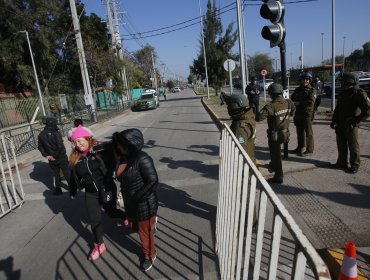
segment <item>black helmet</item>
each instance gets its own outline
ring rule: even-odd
[[[255,82],[256,81],[256,77],[252,76],[250,79],[251,82]]]
[[[283,89],[282,85],[281,85],[277,83],[275,83],[271,84],[268,88],[268,93],[270,96],[283,95]]]
[[[225,95],[225,99],[227,106],[228,112],[231,117],[237,117],[244,113],[245,112],[247,107],[248,107],[248,101],[245,95],[239,94],[234,94],[230,95]]]
[[[303,72],[302,74],[301,72],[300,79],[300,80],[305,79],[309,79],[311,82],[312,78],[312,75],[311,74],[307,72]]]
[[[342,82],[345,82],[352,85],[358,85],[359,83],[359,79],[357,75],[353,73],[350,73],[346,72],[348,73],[343,73],[342,78]]]

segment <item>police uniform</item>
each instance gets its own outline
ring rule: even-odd
[[[293,116],[295,109],[294,103],[290,100],[285,100],[282,95],[282,88],[279,84],[274,84],[269,87],[274,85],[273,89],[278,86],[281,88],[281,93],[272,97],[272,101],[265,105],[263,109],[258,113],[256,120],[258,121],[262,121],[267,118],[268,129],[267,130],[268,143],[270,152],[271,162],[272,168],[275,172],[274,177],[269,181],[272,182],[282,183],[283,179],[283,174],[281,152],[281,144],[285,142],[289,141],[289,127],[290,117]]]
[[[253,78],[251,82],[246,88],[246,93],[248,97],[250,107],[255,107],[255,112],[257,113],[259,110],[259,95],[260,93],[259,88],[254,79]]]
[[[301,156],[312,154],[314,150],[314,138],[312,126],[313,119],[314,113],[314,107],[317,95],[317,93],[315,89],[309,85],[308,86],[300,85],[294,92],[291,97],[291,99],[294,103],[296,107],[296,111],[294,117],[294,123],[296,127],[298,145],[296,150],[293,151],[296,152]],[[307,148],[304,154],[303,151],[304,147]]]
[[[230,128],[241,145],[247,153],[251,159],[255,162],[255,130],[256,124],[253,109],[249,108],[246,112],[237,119],[233,119],[232,123]]]
[[[355,86],[350,88],[343,90],[338,100],[338,102],[333,115],[331,127],[335,128],[338,153],[338,157],[336,166],[340,168],[347,168],[348,149],[350,154],[350,163],[351,167],[350,170],[352,173],[356,173],[360,164],[360,151],[358,137],[358,129],[360,121],[367,118],[369,115],[369,99],[366,92],[357,86]]]

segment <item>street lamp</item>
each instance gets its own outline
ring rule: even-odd
[[[323,60],[324,46],[324,40],[323,39],[324,33],[321,33],[322,39],[322,57],[321,62],[323,65]]]
[[[343,37],[343,58],[342,71],[344,74],[345,57],[345,41],[346,37],[344,35]]]
[[[26,35],[29,48],[31,58],[34,72],[36,82],[39,95],[41,107],[42,109],[43,115],[46,116],[45,110],[43,102],[42,94],[40,89],[39,80],[38,82],[38,77],[34,61],[33,56],[32,50],[28,34],[29,33],[25,30],[21,31],[17,31],[20,33],[25,33]]]

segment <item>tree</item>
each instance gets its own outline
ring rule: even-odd
[[[233,31],[233,24],[230,22],[223,35],[223,29],[219,9],[216,8],[215,0],[211,4],[211,0],[208,0],[206,16],[205,16],[203,32],[204,36],[205,49],[207,58],[207,64],[208,80],[209,84],[213,86],[216,91],[216,95],[227,79],[228,75],[223,66],[224,61],[229,58],[232,59],[236,59],[236,55],[232,53],[232,49],[237,39],[237,33]],[[206,75],[205,74],[203,48],[201,43],[198,58],[194,59],[193,64],[190,68],[191,73],[196,76],[200,74],[204,81]]]
[[[260,73],[262,69],[266,69],[268,73],[267,77],[272,77],[274,73],[273,62],[273,60],[266,54],[255,54],[254,56],[250,57],[248,57],[248,67],[249,75],[252,76],[259,78],[263,78],[260,74]]]
[[[139,65],[138,66],[143,72],[145,76],[145,85],[147,85],[151,84],[151,78],[154,77],[153,72],[153,64],[152,55],[155,63],[157,56],[157,55],[155,51],[155,48],[149,45],[146,45],[141,49],[137,51],[133,54],[136,59],[136,63]]]
[[[168,80],[166,84],[167,85],[165,86],[171,90],[173,88],[175,84],[172,80]]]

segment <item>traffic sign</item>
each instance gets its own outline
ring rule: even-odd
[[[262,76],[266,76],[268,72],[267,71],[266,69],[262,69],[260,73]]]
[[[223,65],[225,70],[228,71],[232,71],[234,70],[236,66],[235,61],[231,59],[227,59],[224,63]]]

